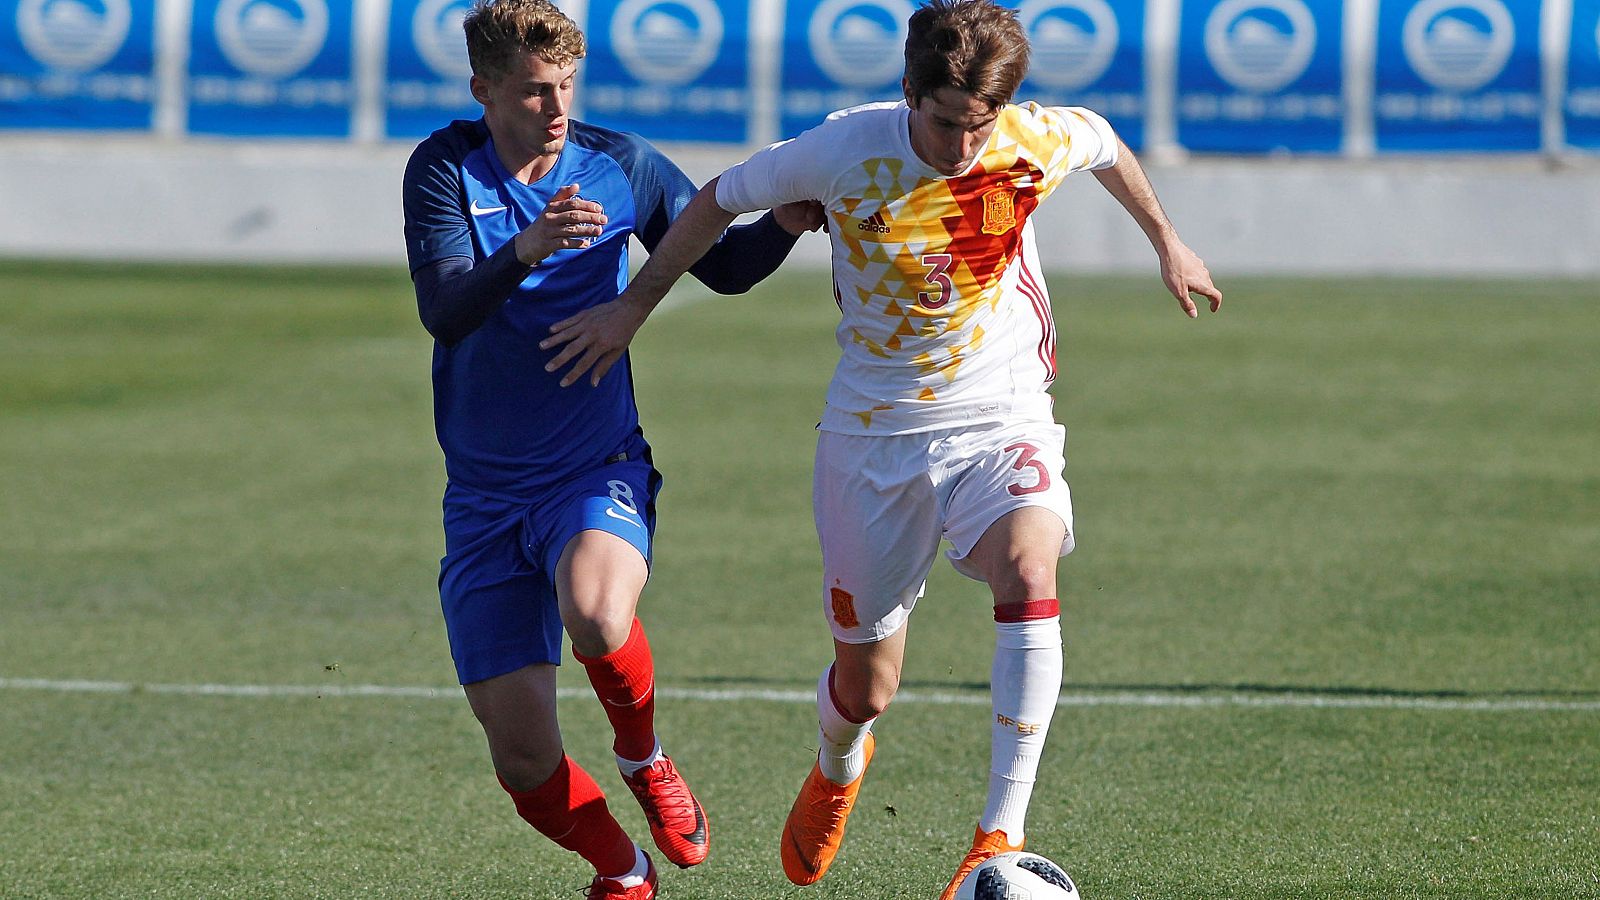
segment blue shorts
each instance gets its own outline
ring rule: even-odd
[[[557,485],[531,504],[486,498],[454,485],[447,486],[443,503],[446,553],[441,562],[439,583],[442,608],[459,681],[468,684],[511,672],[533,663],[560,663],[563,629],[558,608],[555,581],[557,563],[569,542],[583,530],[600,530],[622,538],[634,546],[649,564],[655,517],[655,501],[662,479],[651,463],[647,445],[635,439],[622,461],[610,462]]]

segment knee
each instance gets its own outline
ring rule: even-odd
[[[1057,597],[1056,558],[1024,558],[1009,561],[991,585],[997,603],[1049,598]]]
[[[899,684],[899,671],[875,671],[871,678],[862,683],[848,687],[836,684],[837,702],[842,707],[841,712],[853,719],[863,721],[877,717],[887,709],[897,692]]]
[[[614,652],[625,644],[631,631],[634,615],[631,603],[611,602],[596,602],[587,604],[574,604],[569,612],[563,616],[564,624],[576,652],[584,657],[595,658]]]
[[[875,718],[883,713],[890,704],[897,691],[898,683],[872,691],[858,704],[854,704],[850,712],[853,717],[864,720]]]
[[[518,792],[531,791],[546,783],[555,772],[564,756],[564,750],[558,740],[549,744],[539,743],[504,744],[500,746],[491,746],[491,757],[496,772],[509,788]]]

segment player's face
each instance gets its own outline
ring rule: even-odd
[[[919,100],[910,98],[907,84],[908,103],[911,107],[909,128],[913,150],[925,163],[947,177],[959,174],[969,167],[992,133],[1000,110],[964,91],[947,87],[937,89]]]
[[[471,84],[473,95],[484,106],[486,122],[498,146],[512,145],[521,153],[538,156],[555,155],[564,144],[568,126],[567,114],[573,99],[576,60],[565,66],[558,66],[534,53],[523,52],[517,55],[507,73],[492,81],[474,75]]]

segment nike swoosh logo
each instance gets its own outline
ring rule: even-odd
[[[608,507],[605,510],[607,515],[639,527],[643,527],[641,522],[618,513],[614,508]]]
[[[818,868],[806,854],[800,845],[797,837],[793,832],[786,828],[783,836],[795,862],[803,868],[806,874],[815,880]]]
[[[488,207],[481,207],[476,199],[471,202],[470,211],[473,216],[482,216],[506,210],[506,206]]]
[[[621,708],[628,708],[637,707],[653,693],[654,687],[652,683],[651,687],[638,697],[627,701],[618,702],[604,697],[600,698],[607,704]]]
[[[696,826],[693,831],[686,833],[679,832],[680,837],[697,846],[703,845],[706,841],[707,826],[703,811],[698,802],[695,803]]]

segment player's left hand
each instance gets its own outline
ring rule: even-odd
[[[815,231],[825,225],[825,212],[821,203],[814,200],[804,200],[781,205],[773,209],[774,216],[778,225],[792,235],[798,236],[806,232]]]
[[[588,371],[591,386],[595,386],[621,357],[649,313],[630,302],[626,291],[617,299],[582,311],[551,326],[551,336],[540,342],[540,349],[548,349],[565,344],[558,354],[546,364],[545,371],[554,373],[576,359],[571,368],[560,380],[561,387],[569,387]]]
[[[1210,312],[1217,312],[1222,302],[1223,294],[1213,283],[1209,271],[1202,260],[1189,248],[1180,241],[1175,240],[1166,252],[1160,254],[1162,278],[1169,290],[1178,300],[1185,314],[1191,318],[1197,317],[1197,307],[1190,295],[1196,294],[1210,299]]]

